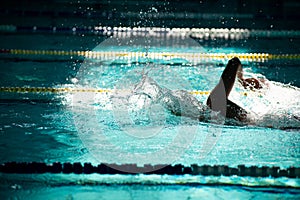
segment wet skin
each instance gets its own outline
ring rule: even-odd
[[[253,89],[261,89],[262,87],[259,81],[254,78],[250,78],[246,79],[243,78],[242,68],[240,60],[236,57],[229,60],[222,74],[219,82],[212,91],[209,96],[206,103],[209,108],[220,113],[227,118],[232,118],[241,121],[246,121],[248,112],[247,111],[228,99],[228,97],[233,87],[236,77],[238,77],[238,81],[242,84],[243,87]]]

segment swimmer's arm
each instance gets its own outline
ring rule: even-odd
[[[243,85],[244,80],[243,75],[243,70],[241,65],[239,65],[237,72],[237,77],[239,82]]]

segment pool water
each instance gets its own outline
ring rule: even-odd
[[[10,178],[5,177],[6,184],[1,184],[1,191],[6,190],[6,194],[2,194],[2,198],[10,198],[13,193],[20,198],[33,199],[83,199],[142,199],[166,199],[170,198],[175,199],[201,199],[205,198],[214,199],[273,199],[281,198],[288,199],[297,199],[299,196],[299,189],[287,188],[261,188],[241,186],[215,185],[209,183],[202,185],[192,185],[187,184],[183,185],[161,184],[161,180],[174,180],[177,178],[165,177],[162,178],[157,175],[151,175],[139,177],[135,176],[126,177],[119,175],[102,176],[88,175],[73,175],[61,176],[63,175],[41,176],[34,175],[30,176],[20,176],[10,175]],[[111,184],[112,180],[125,181],[120,184]],[[11,188],[5,187],[8,179],[11,184]],[[198,181],[202,181],[204,177],[199,177]],[[136,180],[138,183],[131,183]],[[213,178],[208,178],[211,182]],[[154,180],[152,185],[150,180]],[[187,179],[193,179],[191,176]],[[107,182],[102,185],[101,182]]]
[[[262,166],[278,166],[284,168],[295,166],[300,167],[300,138],[299,129],[300,103],[299,60],[283,60],[258,62],[243,60],[245,76],[263,78],[267,80],[263,91],[253,91],[242,88],[237,82],[229,98],[254,114],[253,124],[240,126],[218,124],[202,122],[185,117],[176,116],[160,104],[144,96],[138,96],[132,92],[135,86],[140,83],[145,74],[161,87],[174,91],[179,90],[192,91],[209,91],[216,85],[228,59],[217,59],[199,60],[188,57],[150,57],[151,53],[220,53],[254,53],[258,52],[273,53],[299,53],[299,41],[283,39],[286,43],[278,39],[227,41],[220,42],[195,40],[190,38],[149,38],[145,40],[139,37],[121,38],[108,38],[92,36],[88,37],[52,35],[2,35],[3,41],[1,48],[60,50],[88,50],[104,52],[145,52],[147,56],[135,58],[124,56],[110,57],[98,59],[88,58],[82,60],[74,58],[63,59],[53,56],[25,55],[1,56],[0,85],[7,87],[36,87],[109,89],[113,92],[91,92],[35,93],[1,92],[0,107],[1,120],[0,127],[0,159],[3,163],[11,161],[24,162],[36,161],[49,163],[56,162],[89,162],[95,164],[102,163],[170,164],[227,165],[235,167],[240,164]],[[8,188],[8,193],[0,192],[4,198],[12,197],[14,193],[21,198],[38,199],[53,194],[53,198],[80,199],[88,193],[97,195],[90,195],[91,199],[101,196],[103,199],[136,198],[148,196],[152,199],[173,196],[177,198],[196,199],[204,196],[215,199],[224,196],[236,198],[274,198],[278,197],[293,198],[300,194],[298,189],[279,188],[259,189],[239,186],[145,185],[136,184],[107,186],[100,184],[74,182],[68,186],[68,175],[61,177],[47,175],[36,179],[30,175],[22,177],[2,175],[1,192]],[[208,94],[192,94],[198,101],[204,104]],[[300,182],[297,178],[291,185],[299,189]],[[257,181],[258,186],[264,187],[262,181]],[[114,197],[113,193],[120,193]]]

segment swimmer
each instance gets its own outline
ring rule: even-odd
[[[244,79],[243,76],[241,61],[235,57],[229,61],[223,72],[219,82],[215,88],[212,91],[206,102],[207,106],[200,102],[192,95],[188,92],[183,90],[173,91],[169,89],[160,87],[158,83],[143,73],[142,80],[134,87],[134,94],[145,96],[153,102],[160,103],[174,115],[187,117],[201,121],[210,121],[207,117],[210,109],[211,110],[218,112],[225,117],[235,119],[235,120],[248,123],[249,122],[248,118],[250,113],[228,99],[228,97],[233,87],[236,77],[243,87],[251,90],[264,88],[268,84],[263,80],[258,80],[254,78],[250,78]]]
[[[209,96],[206,103],[208,107],[214,111],[220,112],[224,116],[227,118],[231,118],[242,122],[246,121],[248,113],[247,111],[228,99],[228,97],[233,87],[236,77],[237,77],[239,82],[241,83],[244,88],[249,88],[252,90],[257,89],[261,89],[262,85],[257,79],[253,78],[244,79],[243,76],[242,66],[240,61],[236,56],[229,61],[222,74],[219,82],[216,86],[212,91]],[[226,104],[226,109],[225,107]]]

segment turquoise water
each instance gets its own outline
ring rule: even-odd
[[[0,155],[1,162],[16,161],[28,162],[37,161],[49,163],[56,162],[90,162],[94,164],[102,162],[111,163],[166,164],[224,164],[235,167],[239,164],[277,166],[284,168],[300,165],[300,148],[299,121],[292,116],[299,116],[300,104],[299,100],[300,92],[297,78],[299,61],[259,62],[243,61],[245,76],[267,78],[265,90],[259,91],[246,90],[236,84],[230,98],[237,103],[255,114],[254,123],[250,125],[240,126],[221,125],[196,121],[188,118],[175,116],[168,110],[146,98],[140,98],[126,90],[131,89],[141,81],[144,72],[162,87],[172,90],[201,91],[210,91],[218,81],[227,60],[192,60],[188,58],[141,58],[135,59],[120,57],[101,59],[85,59],[84,61],[64,60],[49,56],[29,56],[1,57],[1,86],[75,88],[97,88],[112,89],[113,93],[69,93],[55,94],[35,93],[31,94],[15,93],[1,93],[0,110],[1,117],[0,132],[1,136]],[[100,196],[104,199],[112,199],[121,197],[136,198],[147,196],[157,198],[174,195],[178,198],[196,199],[204,196],[216,199],[222,196],[238,198],[274,198],[283,196],[287,198],[299,196],[299,190],[287,189],[256,189],[248,187],[227,186],[157,185],[144,186],[140,185],[118,185],[110,187],[100,184],[93,184],[78,181],[70,186],[67,178],[47,175],[37,180],[29,175],[21,178],[2,174],[1,190],[8,189],[7,194],[1,193],[6,199],[15,195],[24,198],[39,199],[54,193],[53,198],[70,199],[78,199],[90,192],[92,199]],[[37,35],[35,40],[30,40],[32,36],[4,36],[3,48],[58,49],[87,49],[96,51],[165,52],[213,52],[238,53],[257,52],[276,53],[281,45],[280,41],[273,41],[276,48],[272,49],[263,41],[254,44],[233,42],[231,46],[216,44],[199,43],[189,38],[181,39],[155,38],[147,41],[124,39],[117,41],[94,37],[64,38],[60,36],[49,36]],[[285,70],[285,78],[273,75],[274,68],[283,68],[285,66],[294,70]],[[204,104],[208,95],[192,95]],[[299,187],[299,180],[287,179],[282,182],[293,181],[292,187]],[[295,44],[293,48],[286,48],[289,53],[298,53],[298,48]],[[264,186],[263,180],[254,179],[259,186]],[[125,196],[114,196],[112,192],[119,192]],[[81,176],[80,180],[85,180],[85,176]],[[247,97],[241,94],[248,92]]]
[[[53,175],[11,175],[2,177],[0,189],[7,192],[1,196],[8,199],[13,196],[23,199],[114,199],[180,199],[201,199],[205,198],[214,199],[276,199],[280,198],[287,199],[299,199],[299,189],[288,188],[284,188],[258,187],[237,186],[219,185],[214,185],[215,182],[220,184],[220,179],[226,179],[225,177],[200,177],[194,176],[180,177],[149,175],[148,176],[142,175],[133,176],[119,175]],[[245,183],[256,184],[256,181],[265,183],[266,184],[274,182],[274,179],[264,180],[257,178],[256,179],[242,178]],[[184,179],[190,182],[183,184],[169,184]],[[293,180],[279,179],[276,181],[284,183],[293,182]],[[227,178],[224,183],[230,179],[240,179],[236,177],[231,178]],[[11,183],[10,187],[6,187],[7,183]],[[194,182],[202,183],[200,185]]]
[[[2,124],[3,141],[2,152],[8,152],[1,154],[3,161],[41,161],[52,162],[56,161],[105,162],[117,162],[123,159],[107,155],[107,160],[101,159],[96,161],[93,155],[88,152],[91,144],[83,144],[80,137],[88,131],[101,130],[100,136],[104,136],[117,147],[121,147],[126,152],[154,152],[167,146],[177,135],[184,136],[181,130],[188,129],[188,146],[177,144],[172,148],[183,148],[183,152],[174,162],[189,164],[193,163],[206,164],[226,164],[235,166],[239,164],[260,165],[277,165],[282,167],[299,166],[299,132],[288,127],[299,128],[299,123],[287,114],[292,113],[296,115],[299,110],[299,89],[271,81],[269,88],[278,94],[266,91],[259,96],[256,92],[246,91],[250,94],[246,97],[239,93],[244,91],[238,84],[232,94],[232,98],[246,109],[259,114],[260,124],[239,127],[235,126],[219,126],[178,117],[165,110],[161,112],[163,116],[158,120],[151,120],[146,111],[136,110],[137,102],[133,99],[128,104],[126,118],[130,118],[133,122],[122,121],[112,106],[119,106],[109,98],[110,94],[99,93],[95,94],[84,93],[52,95],[36,94],[2,94]],[[206,65],[189,66],[173,65],[157,65],[149,72],[149,76],[157,80],[163,86],[172,89],[184,89],[189,91],[200,90],[208,90],[216,84],[223,68],[210,63]],[[100,88],[128,88],[140,81],[141,77],[140,73],[147,64],[100,64],[96,63],[89,66],[87,77],[84,81],[88,80],[89,87]],[[212,130],[220,131],[216,143],[209,156],[199,160],[201,148],[206,137],[210,135]],[[75,84],[55,85],[55,87],[80,87],[87,86],[79,82]],[[199,101],[204,103],[208,95],[194,95]],[[281,92],[289,95],[290,100],[288,103],[280,96]],[[99,153],[106,155],[107,149],[103,146],[98,146]],[[142,131],[141,135],[136,137],[130,134],[130,131]],[[257,75],[249,66],[244,69],[251,74]],[[14,148],[17,144],[22,144],[27,141],[29,143],[21,148]],[[84,121],[82,131],[79,126],[81,121]],[[262,126],[273,126],[276,128],[266,128]],[[210,73],[216,74],[212,80]],[[90,98],[81,100],[82,96]],[[141,139],[144,133],[147,138]],[[272,98],[278,95],[276,101]],[[289,130],[279,130],[285,127]],[[31,83],[39,81],[27,81]],[[33,146],[32,141],[36,141]]]

